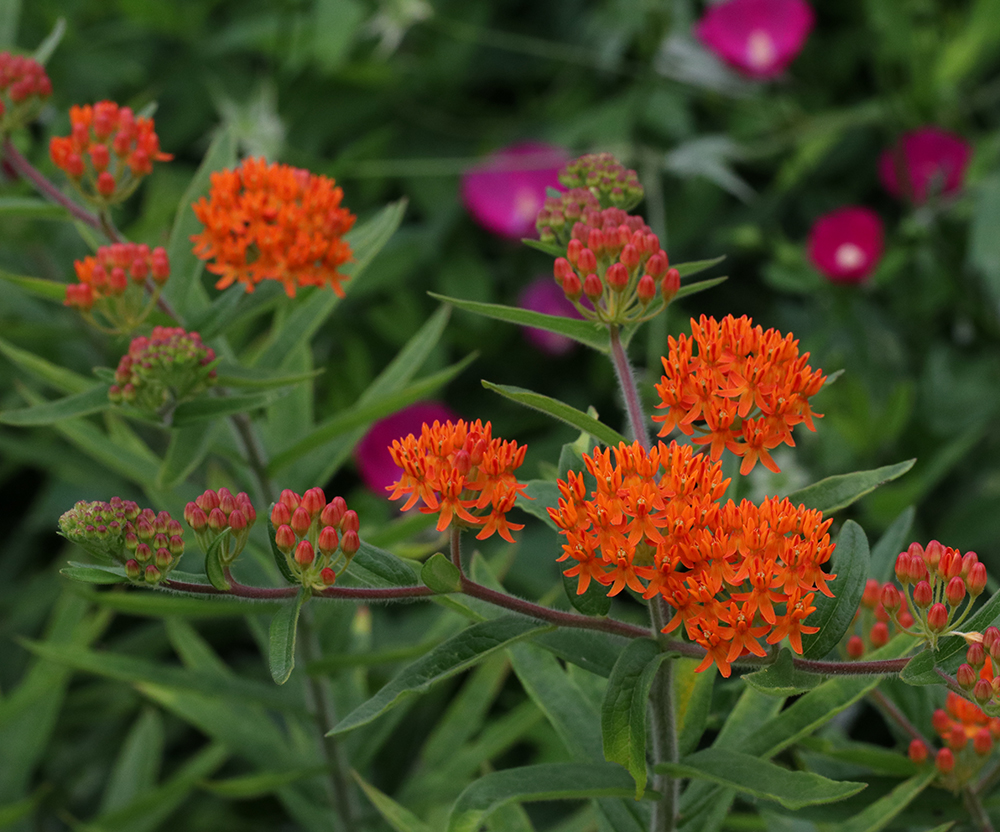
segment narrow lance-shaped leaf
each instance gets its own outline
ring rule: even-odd
[[[610,762],[615,762],[625,767],[635,780],[635,796],[638,800],[644,792],[647,779],[646,746],[646,714],[650,691],[655,675],[666,656],[655,641],[648,639],[633,639],[625,648],[611,673],[602,705],[601,722],[604,756]]]
[[[282,606],[272,619],[269,634],[269,667],[272,677],[277,684],[284,684],[289,678],[294,667],[295,659],[296,636],[298,620],[302,605],[309,597],[308,590],[302,589],[293,602]]]
[[[291,393],[291,386],[262,392],[227,396],[204,395],[191,401],[182,403],[173,411],[172,426],[179,427],[235,414],[244,413],[262,408]]]
[[[0,352],[14,364],[24,370],[63,393],[71,394],[84,392],[90,390],[94,383],[92,379],[50,362],[34,353],[20,348],[0,338]]]
[[[420,659],[402,670],[371,698],[342,719],[330,733],[341,734],[370,722],[396,705],[406,697],[425,691],[434,684],[467,669],[493,653],[511,644],[550,629],[547,625],[541,625],[536,621],[518,616],[505,616],[474,624],[436,647]]]
[[[205,566],[206,574],[213,587],[221,591],[228,592],[232,587],[226,576],[221,557],[223,548],[232,531],[228,527],[213,539],[208,548],[205,559]]]
[[[352,775],[362,790],[385,821],[397,832],[432,832],[431,827],[422,821],[410,811],[363,779],[356,771],[352,771]]]
[[[869,548],[866,535],[859,525],[849,519],[842,527],[832,559],[831,570],[837,577],[827,584],[834,597],[816,593],[814,600],[815,611],[808,616],[806,624],[820,627],[819,633],[802,635],[803,654],[804,658],[821,658],[834,649],[850,626],[858,609],[869,574]]]
[[[83,583],[102,584],[108,584],[127,583],[128,579],[122,566],[110,566],[91,564],[82,564],[70,561],[67,566],[60,569],[60,573],[66,577]]]
[[[707,780],[764,799],[776,801],[791,810],[842,800],[861,791],[868,784],[857,782],[838,782],[810,772],[792,771],[765,760],[728,749],[709,748],[684,757],[679,763],[660,763],[655,767],[658,772],[666,772],[676,776]]]
[[[928,765],[925,769],[894,787],[890,792],[847,821],[837,827],[837,832],[876,832],[887,827],[938,775],[935,766]]]
[[[49,401],[26,408],[0,412],[0,423],[19,426],[29,426],[46,425],[99,412],[111,407],[106,386],[100,384],[86,391],[55,400]]]
[[[699,673],[696,669],[700,660],[691,658],[673,658],[673,690],[676,709],[676,726],[678,741],[678,750],[681,755],[689,754],[696,749],[705,730],[711,709],[712,693],[715,681],[718,675],[716,667],[712,666]]]
[[[252,774],[217,780],[207,780],[200,783],[201,788],[229,800],[256,799],[278,791],[282,788],[302,779],[325,773],[328,769],[326,765],[295,768],[291,770],[256,772]]]
[[[67,284],[57,281],[27,276],[17,275],[0,270],[0,279],[19,288],[28,294],[42,299],[62,304],[65,297]],[[12,202],[19,203],[31,203],[46,211],[48,215],[60,216],[65,214],[65,210],[59,206],[37,200],[7,199],[0,198],[0,215],[8,213],[17,213],[23,215],[21,211],[12,211]],[[30,209],[25,206],[25,210],[30,214]]]
[[[832,476],[787,495],[788,499],[794,504],[800,504],[829,513],[845,508],[882,485],[898,478],[910,470],[917,460],[912,459],[906,461],[872,470]]]

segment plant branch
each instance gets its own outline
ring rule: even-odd
[[[932,747],[932,743],[910,721],[903,713],[879,688],[875,688],[869,695],[873,703],[892,721],[913,739],[921,740],[928,749]]]
[[[966,807],[969,812],[976,827],[981,832],[994,832],[994,827],[987,812],[980,799],[977,791],[970,787],[965,787],[961,793]]]
[[[460,539],[461,530],[453,522],[450,532],[450,553],[452,562],[458,570],[460,574],[464,575],[461,557],[461,537]]]
[[[650,690],[649,709],[652,740],[652,757],[654,764],[664,762],[677,762],[679,758],[678,741],[676,727],[673,685],[673,661],[668,658],[661,662]],[[651,785],[660,795],[653,808],[650,832],[673,832],[676,827],[679,804],[679,779],[667,773],[656,773]],[[666,616],[662,599],[658,597],[650,600],[649,610],[654,638],[664,645],[670,642],[664,642],[662,630],[666,624]]]
[[[640,443],[644,449],[649,450],[651,446],[649,437],[633,371],[621,343],[619,326],[613,325],[609,327],[612,361],[622,394],[625,407],[634,439]]]
[[[295,598],[300,588],[295,586],[279,587],[258,587],[241,584],[233,579],[231,591],[221,591],[210,585],[185,582],[168,579],[161,585],[166,589],[187,593],[270,601],[281,601]],[[313,591],[313,597],[333,599],[364,601],[385,601],[417,599],[433,596],[434,591],[423,585],[379,588],[361,587],[330,587]]]
[[[242,444],[246,460],[256,481],[260,495],[264,503],[269,506],[275,501],[274,490],[267,472],[267,464],[263,450],[254,431],[250,418],[244,413],[238,413],[229,418]]]

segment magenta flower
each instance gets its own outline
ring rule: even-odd
[[[916,204],[923,204],[932,193],[952,194],[961,189],[966,169],[971,158],[972,150],[970,144],[960,136],[935,126],[926,126],[903,134],[892,148],[883,151],[878,166],[879,179],[888,192],[898,198],[908,197]]]
[[[809,259],[818,270],[833,282],[842,283],[861,283],[875,270],[883,252],[883,225],[878,215],[868,207],[850,206],[835,210],[820,217],[814,224],[810,232],[807,246]]]
[[[409,406],[374,423],[355,448],[354,459],[362,479],[366,486],[375,493],[384,496],[388,495],[387,488],[393,485],[399,477],[399,471],[388,450],[394,440],[402,438],[411,433],[419,435],[424,421],[431,425],[436,420],[443,422],[459,418],[451,408],[441,402],[421,402]]]
[[[812,9],[804,0],[729,0],[710,6],[695,27],[695,34],[702,43],[717,56],[746,76],[760,81],[779,76],[800,52],[813,26],[814,16]]]
[[[497,235],[515,239],[530,236],[535,238],[535,218],[544,201],[547,187],[561,188],[557,173],[570,156],[563,149],[553,145],[535,142],[526,142],[509,146],[492,154],[481,164],[467,171],[462,177],[461,188],[462,199],[468,211],[479,224]]]
[[[564,292],[550,276],[546,275],[535,279],[523,289],[519,296],[518,303],[520,307],[545,314],[577,318],[581,317],[578,311],[566,297]],[[533,327],[524,327],[523,331],[526,339],[534,346],[548,355],[558,356],[568,353],[577,343],[568,337]]]

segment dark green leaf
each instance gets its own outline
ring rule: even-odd
[[[273,505],[268,509],[267,526],[268,540],[273,558],[278,568],[282,575],[288,582],[294,584],[299,582],[293,573],[286,557],[278,548],[276,544],[276,531],[270,519],[270,513]]]
[[[441,644],[397,674],[373,697],[343,718],[330,733],[341,734],[372,721],[396,705],[406,697],[428,690],[431,686],[472,666],[507,646],[549,629],[536,621],[519,616],[505,616],[474,624]]]
[[[172,422],[173,426],[180,427],[220,417],[241,413],[245,413],[265,407],[289,394],[292,387],[283,388],[256,393],[227,396],[211,395],[203,395],[192,401],[181,403],[174,412]]]
[[[352,774],[355,780],[384,820],[397,832],[432,832],[431,828],[410,811],[376,788],[363,779],[360,774],[352,770]]]
[[[904,668],[899,677],[902,681],[914,686],[938,685],[943,683],[942,677],[938,674],[935,664],[934,652],[928,649],[915,655]]]
[[[295,600],[282,606],[272,619],[269,634],[269,667],[273,680],[280,685],[287,681],[294,667],[297,624],[302,605],[308,598],[307,590],[300,590]]]
[[[266,771],[219,780],[205,780],[199,784],[202,789],[228,800],[242,800],[259,798],[278,791],[282,788],[304,778],[321,774],[328,770],[328,766],[309,766],[283,771]]]
[[[808,616],[808,625],[821,627],[818,633],[802,635],[803,658],[821,658],[835,648],[852,623],[859,606],[869,574],[870,559],[867,537],[859,525],[852,520],[848,520],[842,527],[832,559],[831,571],[837,577],[828,584],[833,598],[817,592],[814,599],[815,611]]]
[[[934,766],[927,765],[924,769],[909,779],[899,784],[883,797],[873,803],[860,813],[844,823],[837,826],[837,832],[877,832],[889,826],[895,817],[907,807],[938,775]]]
[[[679,777],[688,777],[707,780],[764,799],[776,801],[788,809],[795,810],[808,806],[840,801],[866,788],[866,783],[838,782],[809,772],[791,771],[764,760],[733,750],[718,748],[708,748],[683,758],[679,763],[662,763],[656,766],[656,771],[664,771]]]
[[[52,363],[29,351],[21,349],[0,338],[0,352],[14,364],[24,370],[63,393],[73,394],[86,392],[93,387],[94,380]]]
[[[103,792],[100,814],[104,815],[127,805],[155,787],[159,779],[164,747],[164,732],[162,718],[157,710],[149,708],[143,711],[125,738]]]
[[[609,678],[601,710],[601,724],[604,756],[610,762],[616,762],[626,768],[635,780],[635,798],[640,799],[645,789],[647,778],[646,747],[646,717],[650,691],[655,676],[666,656],[653,639],[634,639],[628,644],[615,665]]]
[[[355,555],[347,572],[347,576],[363,586],[381,587],[414,586],[417,582],[417,577],[410,563],[383,549],[376,547],[365,541],[361,541],[361,547]]]
[[[174,428],[171,432],[170,439],[157,479],[157,486],[161,488],[172,489],[181,484],[203,461],[210,447],[214,432],[214,426],[195,423]]]
[[[513,768],[490,773],[478,779],[464,790],[456,802],[448,821],[447,832],[476,832],[489,814],[504,804],[511,802],[563,799],[585,799],[593,797],[630,797],[635,793],[631,777],[618,766],[610,763],[550,763]]]
[[[554,508],[558,505],[559,492],[556,483],[549,480],[528,480],[523,494],[519,493],[515,505],[521,510],[542,520],[553,529],[557,528],[547,511],[550,506]]]
[[[120,566],[108,566],[70,562],[67,566],[59,570],[61,574],[71,579],[85,583],[100,584],[108,584],[127,583],[128,579],[125,574],[124,568]]]
[[[552,243],[544,242],[540,240],[529,238],[522,238],[521,243],[529,247],[537,250],[554,257],[565,256],[566,252],[566,247],[553,242]]]
[[[822,677],[797,670],[793,664],[791,650],[782,649],[774,663],[762,670],[743,675],[742,680],[756,690],[767,695],[784,697],[793,696],[816,687],[824,681]]]
[[[915,508],[911,506],[903,511],[892,523],[872,549],[871,554],[871,577],[882,583],[889,581],[894,574],[895,561],[898,554],[907,548],[910,532],[915,515]]]
[[[625,441],[623,436],[598,420],[557,400],[529,390],[513,386],[495,384],[483,379],[482,383],[484,387],[521,404],[544,413],[588,433],[604,444],[614,447]]]
[[[282,606],[281,602],[261,601],[209,595],[192,596],[185,593],[139,590],[134,592],[98,592],[88,596],[91,602],[105,608],[133,615],[154,617],[179,616],[191,618],[240,617],[273,612]],[[169,590],[169,577],[165,588]]]
[[[696,670],[700,663],[698,659],[686,658],[673,659],[673,687],[676,715],[676,726],[679,754],[684,755],[690,753],[696,749],[707,725],[708,717],[711,710],[712,694],[715,680],[718,674],[716,668],[712,666],[700,672]]]
[[[312,380],[324,372],[323,368],[301,373],[286,373],[279,371],[265,370],[257,368],[246,368],[238,365],[222,363],[217,369],[217,382],[220,386],[267,389],[281,387],[292,386]]]
[[[421,572],[421,580],[428,587],[438,593],[449,593],[461,591],[461,574],[456,566],[443,554],[439,552],[432,555],[423,565]]]
[[[578,581],[576,577],[570,577],[562,573],[561,577],[565,593],[572,606],[582,614],[593,616],[607,616],[611,607],[611,601],[607,587],[595,581],[591,581],[586,590],[583,594],[578,594]]]
[[[45,300],[62,303],[65,297],[67,283],[33,277],[17,275],[0,270],[0,279],[20,288],[28,294]],[[65,215],[65,211],[60,207],[41,202],[39,204],[47,209],[54,209],[57,215]],[[11,200],[0,198],[0,215],[6,213],[5,204]]]
[[[723,276],[681,286],[673,300],[678,300],[715,287],[726,281],[729,277]]]
[[[903,475],[912,468],[916,460],[913,459],[872,470],[832,476],[787,495],[788,499],[794,504],[802,504],[807,507],[829,513],[845,508],[882,485]]]
[[[680,274],[682,278],[695,274],[708,269],[720,263],[725,259],[725,254],[719,257],[697,261],[691,261],[672,265]],[[715,280],[724,280],[727,278],[717,278]]]
[[[102,383],[86,391],[26,408],[0,412],[0,423],[19,426],[49,425],[61,421],[87,415],[105,410],[112,406],[108,398],[108,388]]]
[[[228,592],[232,587],[226,576],[222,560],[223,547],[230,535],[232,530],[228,527],[213,539],[208,548],[205,558],[205,566],[206,574],[212,586],[221,591]]]

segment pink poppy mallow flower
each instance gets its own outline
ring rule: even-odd
[[[432,424],[436,420],[443,422],[460,418],[451,408],[441,402],[418,402],[374,423],[355,448],[354,459],[363,482],[370,490],[379,495],[388,497],[388,490],[399,478],[400,473],[388,450],[394,440],[400,439],[412,433],[419,436],[423,423]]]
[[[695,34],[702,43],[718,57],[744,75],[755,80],[765,80],[780,76],[800,52],[814,24],[814,12],[805,0],[727,0],[710,6],[695,27]]]
[[[889,193],[898,198],[907,198],[918,205],[925,203],[932,194],[939,193],[945,195],[956,193],[962,187],[966,170],[972,155],[971,145],[961,136],[934,126],[926,126],[903,134],[892,148],[884,150],[880,157],[878,168],[879,179]]]
[[[884,233],[882,221],[876,213],[869,208],[857,206],[849,206],[827,213],[816,220],[809,234],[807,249],[809,259],[816,268],[832,282],[856,284],[862,282],[874,272],[882,256],[884,244]]]
[[[547,187],[562,189],[558,177],[559,170],[569,159],[569,155],[564,149],[550,144],[535,142],[524,142],[507,147],[492,154],[481,164],[467,171],[462,177],[461,186],[462,200],[472,217],[487,230],[500,236],[513,239],[536,236],[535,219],[545,200]]]
[[[567,298],[561,287],[548,275],[536,279],[526,286],[519,295],[518,304],[522,308],[551,315],[560,315],[573,318],[581,318],[579,312]],[[545,354],[555,357],[568,353],[576,346],[576,342],[568,337],[534,327],[524,327],[523,332],[528,342]]]

